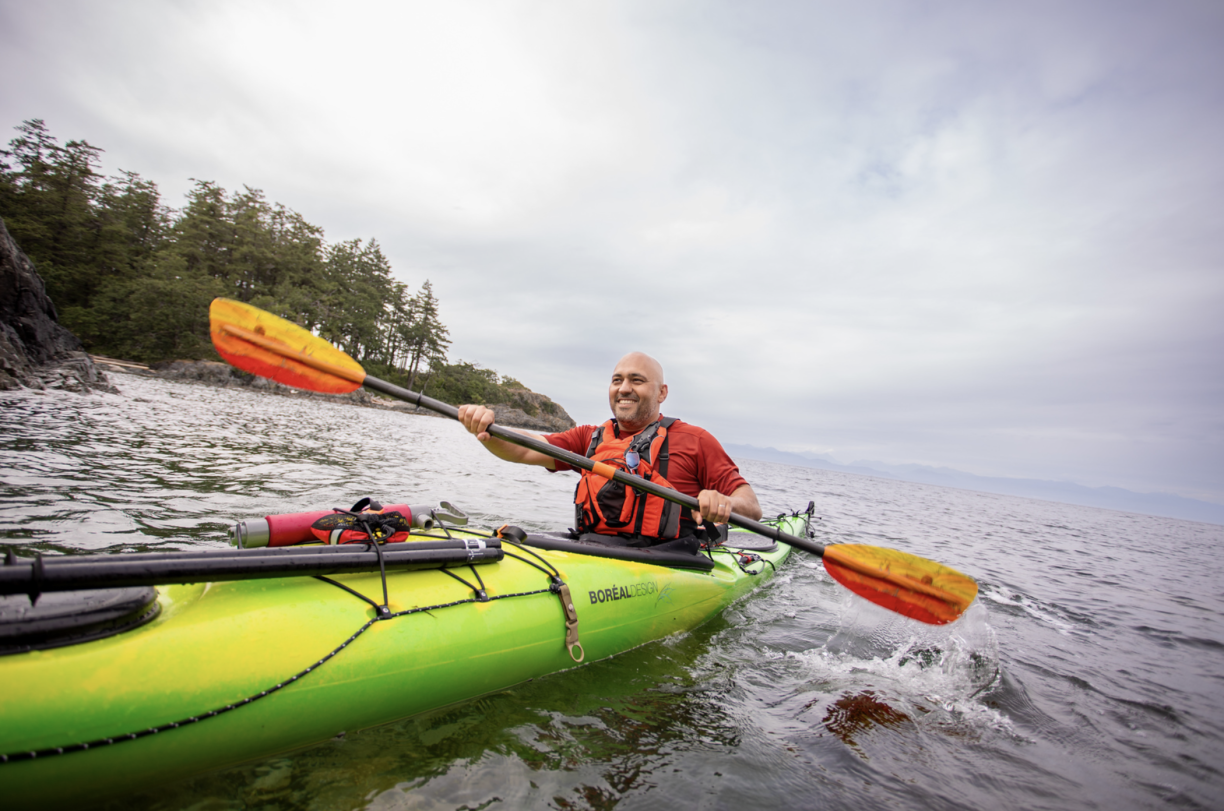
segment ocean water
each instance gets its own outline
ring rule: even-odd
[[[895,617],[834,585],[817,560],[798,553],[768,585],[691,633],[433,713],[173,785],[134,789],[112,809],[298,809],[690,808],[1115,809],[1224,807],[1224,527],[744,460],[741,465],[768,513],[816,505],[818,539],[896,547],[952,565],[980,581],[980,598],[959,622],[937,629]],[[500,463],[448,420],[117,374],[121,395],[0,394],[0,542],[34,549],[112,551],[224,547],[226,527],[238,518],[351,504],[363,495],[417,503],[452,500],[482,525],[512,521],[531,530],[567,526],[574,477]]]

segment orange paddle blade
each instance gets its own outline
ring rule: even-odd
[[[247,304],[224,298],[216,298],[210,306],[210,332],[215,348],[226,361],[239,369],[297,388],[326,393],[348,393],[360,387],[366,375],[362,367],[348,355],[298,325]]]
[[[955,570],[932,561],[897,550],[863,545],[837,544],[826,546],[823,558],[825,568],[834,579],[855,593],[877,604],[903,615],[929,624],[942,625],[956,620],[975,599],[978,588],[975,580]]]

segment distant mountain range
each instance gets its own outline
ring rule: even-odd
[[[785,452],[772,448],[727,444],[725,448],[733,458],[742,458],[891,479],[1110,509],[1224,525],[1224,505],[1169,494],[1139,493],[1116,487],[1089,487],[1072,483],[1037,480],[980,476],[949,468],[913,464],[893,465],[876,461],[857,461],[847,466],[813,454]]]

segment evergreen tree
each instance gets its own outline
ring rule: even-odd
[[[450,333],[440,320],[439,303],[428,280],[415,295],[393,276],[391,265],[375,239],[325,243],[322,230],[285,206],[269,203],[262,191],[248,187],[231,194],[215,182],[196,180],[181,212],[163,205],[157,185],[128,170],[108,179],[99,174],[100,149],[83,140],[60,144],[39,118],[18,125],[18,134],[0,154],[0,214],[12,235],[36,264],[65,323],[91,351],[144,361],[215,357],[209,337],[208,305],[216,295],[253,303],[305,326],[387,377],[410,387],[429,382],[438,397],[452,401],[495,402],[512,381],[471,363],[446,364]]]
[[[363,244],[358,238],[328,246],[325,251],[323,280],[325,287],[318,329],[320,336],[334,343],[358,360],[369,359],[386,362],[389,356],[385,331],[394,293],[394,284],[389,263],[374,239]]]
[[[189,269],[183,257],[169,250],[157,255],[149,264],[144,275],[135,278],[115,281],[104,288],[88,313],[92,330],[88,335],[94,342],[94,351],[144,362],[179,359],[216,358],[209,334],[209,306],[212,300],[222,294],[222,281],[197,270]]]
[[[87,303],[96,289],[96,279],[92,269],[94,253],[102,248],[96,204],[100,196],[100,177],[96,171],[101,150],[85,141],[70,141],[61,147],[41,120],[35,119],[16,127],[21,135],[10,142],[10,148],[4,151],[6,180],[0,211],[14,239],[35,262],[47,286],[48,293],[59,308]]]
[[[413,319],[406,323],[400,335],[408,351],[407,364],[408,380],[407,387],[411,389],[414,385],[418,374],[423,370],[445,362],[446,350],[450,346],[449,332],[439,319],[438,302],[433,294],[431,282],[427,279],[409,307]]]
[[[499,375],[494,371],[466,361],[459,361],[458,363],[440,365],[431,377],[431,389],[435,398],[452,403],[469,403],[484,404],[500,401]]]
[[[99,230],[102,246],[94,257],[105,274],[114,278],[130,278],[141,274],[149,259],[162,248],[173,223],[172,211],[161,202],[158,188],[155,183],[145,180],[135,172],[121,171],[119,176],[102,185],[99,203]]]

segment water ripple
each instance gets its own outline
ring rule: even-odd
[[[980,598],[957,624],[934,629],[889,615],[837,587],[816,559],[796,554],[769,585],[697,630],[565,673],[310,749],[138,795],[113,808],[264,808],[285,811],[364,808],[864,808],[1212,808],[1223,794],[1224,574],[1222,527],[744,460],[742,466],[769,513],[817,503],[819,541],[889,545],[953,565],[980,580]],[[120,395],[62,396],[20,391],[0,394],[0,541],[50,553],[220,547],[233,519],[351,504],[363,495],[416,504],[452,500],[485,525],[509,520],[532,530],[568,526],[575,477],[502,464],[448,421],[297,397],[280,397],[119,375]]]

